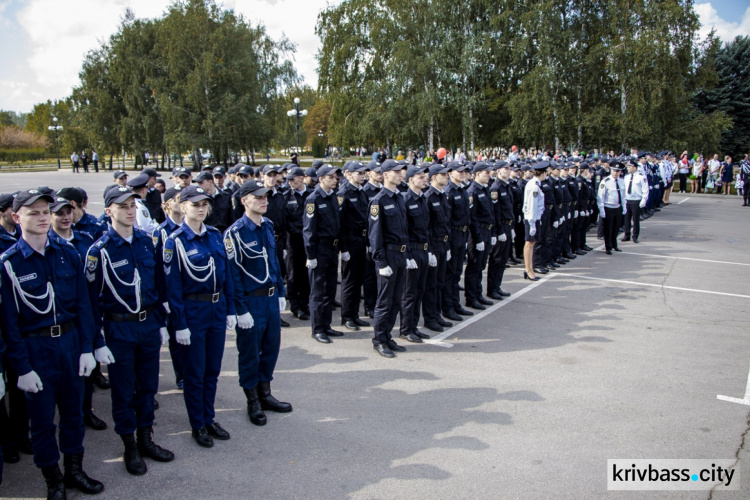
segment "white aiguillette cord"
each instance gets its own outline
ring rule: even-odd
[[[121,304],[132,314],[138,314],[141,310],[141,293],[140,289],[141,279],[138,269],[134,265],[134,277],[132,283],[128,283],[120,279],[112,266],[111,260],[106,249],[101,247],[100,253],[102,257],[102,263],[104,280],[107,284],[116,300]],[[117,281],[122,285],[126,287],[135,287],[136,305],[135,309],[131,309],[127,303],[119,296],[111,280],[107,268],[111,269],[112,273]]]
[[[267,252],[265,247],[259,252],[253,249],[244,242],[238,236],[235,238],[239,244],[238,246],[239,252],[234,252],[234,261],[243,272],[245,274],[259,284],[265,284],[270,277],[270,274],[268,262]],[[245,258],[252,259],[263,258],[265,266],[265,278],[259,280],[247,271],[241,264],[238,258],[240,251]],[[252,252],[252,255],[247,252]]]
[[[203,266],[194,265],[189,259],[185,250],[184,245],[180,239],[181,238],[174,238],[179,261],[185,264],[185,269],[188,274],[194,281],[202,283],[207,281],[209,278],[213,276],[213,291],[216,292],[216,274],[214,257],[211,256],[207,264]],[[193,272],[201,273],[207,271],[209,272],[202,278],[196,277]]]
[[[18,301],[18,296],[20,296],[23,303],[27,305],[35,314],[45,315],[52,310],[54,321],[56,321],[55,294],[51,281],[47,281],[46,291],[43,295],[35,296],[28,293],[23,290],[9,260],[5,260],[4,266],[13,284],[14,294],[14,298],[16,305],[17,311],[20,312]],[[48,303],[45,310],[40,310],[27,299],[41,300],[48,299]]]

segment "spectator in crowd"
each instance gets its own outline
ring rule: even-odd
[[[714,193],[717,193],[720,188],[721,181],[720,178],[720,173],[722,164],[719,160],[719,155],[715,153],[713,157],[708,163],[709,174],[714,186]]]
[[[692,165],[692,174],[691,193],[695,194],[699,193],[703,184],[703,180],[705,167],[701,157],[697,153],[690,162]]]
[[[734,166],[731,156],[725,156],[724,162],[721,165],[721,179],[723,190],[723,194],[726,195],[730,194],[731,184],[734,180]]]
[[[678,163],[679,190],[680,193],[686,193],[687,185],[687,180],[690,170],[687,151],[684,151],[682,154]],[[693,192],[695,188],[695,181],[692,186]]]

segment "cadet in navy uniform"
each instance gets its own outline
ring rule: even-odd
[[[401,352],[407,349],[399,345],[392,339],[391,332],[395,324],[396,317],[400,311],[406,270],[406,250],[409,239],[407,223],[406,208],[403,196],[397,192],[397,187],[401,181],[401,170],[404,168],[392,160],[387,160],[380,165],[383,176],[383,188],[370,202],[369,242],[378,275],[378,295],[374,313],[374,327],[373,348],[382,356],[389,358],[395,357],[394,351]]]
[[[470,235],[468,243],[468,260],[465,272],[465,297],[467,306],[475,309],[482,310],[486,309],[485,305],[490,305],[494,303],[482,297],[482,273],[487,264],[490,247],[493,236],[494,217],[488,183],[490,178],[491,165],[479,160],[473,167],[474,180],[467,189],[470,201]]]
[[[252,423],[261,426],[266,424],[267,420],[264,410],[284,413],[292,411],[292,405],[278,400],[271,394],[270,384],[279,354],[281,330],[280,323],[280,310],[285,309],[286,303],[284,286],[276,254],[273,228],[271,221],[263,216],[267,208],[267,195],[269,191],[261,182],[250,180],[242,184],[238,192],[241,202],[245,208],[245,214],[224,233],[224,243],[232,276],[237,317],[237,337],[239,382],[247,398],[247,412]]]
[[[512,244],[509,259],[513,264],[522,264],[524,243],[524,228],[522,210],[523,196],[526,180],[521,177],[525,172],[521,172],[518,166],[511,164],[510,170],[511,176],[509,183],[513,198],[513,211],[515,219],[513,225],[512,235],[514,240]]]
[[[158,389],[161,345],[168,342],[166,323],[164,272],[161,255],[156,253],[151,235],[134,227],[136,219],[136,195],[123,187],[114,187],[105,193],[105,212],[111,217],[112,227],[90,248],[86,261],[86,275],[97,331],[104,327],[104,339],[117,360],[109,369],[111,387],[112,409],[115,431],[121,438],[125,447],[124,460],[127,472],[134,475],[146,474],[147,468],[143,456],[165,463],[174,459],[173,453],[158,446],[152,440],[154,416],[154,396]]]
[[[422,301],[426,285],[428,267],[437,267],[437,259],[431,252],[429,246],[429,234],[430,224],[428,203],[423,191],[427,184],[427,177],[428,167],[424,165],[408,167],[405,177],[409,189],[403,194],[406,208],[407,220],[407,227],[409,236],[406,252],[406,275],[401,312],[400,338],[416,343],[421,343],[423,338],[429,340],[430,336],[418,330],[418,325]]]
[[[497,178],[490,188],[490,193],[495,223],[493,227],[493,244],[490,250],[487,279],[487,297],[497,300],[501,300],[510,295],[502,290],[501,286],[507,261],[512,252],[513,238],[512,234],[515,215],[513,211],[514,202],[512,190],[509,182],[510,172],[509,165],[501,160],[497,165]]]
[[[462,321],[461,316],[470,316],[474,314],[463,308],[460,303],[459,284],[463,268],[464,257],[466,249],[470,219],[469,197],[462,185],[464,173],[469,167],[462,165],[457,162],[452,162],[447,165],[454,169],[449,172],[450,181],[445,190],[450,209],[451,218],[450,222],[451,230],[449,241],[450,245],[447,255],[446,275],[443,300],[443,316],[454,321]]]
[[[5,387],[4,376],[3,371],[5,348],[2,332],[2,328],[0,325],[0,404],[4,405]],[[0,485],[2,485],[3,465],[4,461],[3,452],[2,448],[0,446]]]
[[[336,174],[340,170],[327,164],[320,167],[317,172],[319,184],[306,200],[305,217],[303,223],[303,236],[307,258],[306,265],[309,270],[311,290],[309,305],[311,313],[312,338],[322,343],[332,343],[330,336],[340,336],[344,334],[331,328],[333,302],[335,298],[337,282],[340,229],[340,209],[338,198],[332,194],[337,182]]]
[[[604,230],[605,250],[606,254],[612,255],[612,250],[621,251],[618,247],[617,242],[618,230],[621,224],[621,218],[626,212],[626,200],[624,190],[624,186],[619,178],[623,165],[622,163],[616,163],[611,168],[611,175],[602,180],[599,187],[597,201],[600,217],[603,221]]]
[[[23,234],[17,243],[0,256],[0,263],[3,267],[0,288],[2,296],[2,325],[8,349],[8,358],[18,375],[18,387],[26,393],[35,465],[41,469],[47,483],[48,498],[65,499],[65,487],[76,488],[88,494],[101,493],[103,484],[90,478],[82,469],[84,427],[82,411],[83,382],[80,376],[88,376],[95,365],[93,350],[94,324],[83,273],[82,262],[74,247],[61,238],[48,234],[50,221],[49,203],[55,200],[35,190],[19,192],[13,203],[14,220],[22,226]],[[61,474],[58,464],[59,456],[54,423],[56,406],[59,413],[59,449],[64,453],[65,477]],[[108,359],[112,356],[105,347],[97,352]]]
[[[146,168],[141,171],[141,174],[146,174],[148,177],[147,185],[148,189],[143,201],[150,214],[152,219],[158,223],[165,221],[165,215],[161,206],[162,202],[161,197],[161,192],[156,187],[157,178],[161,177],[161,175],[151,168]]]
[[[262,170],[262,178],[264,187],[270,190],[267,196],[267,210],[264,216],[273,222],[274,236],[276,243],[277,260],[278,260],[282,277],[286,276],[286,270],[283,255],[286,249],[286,225],[285,210],[286,200],[283,193],[278,187],[279,173],[280,167],[271,165],[265,165]],[[290,327],[289,323],[281,317],[280,322],[282,327]]]
[[[452,327],[452,323],[444,320],[440,314],[443,309],[445,278],[447,259],[450,246],[449,240],[450,230],[450,207],[444,190],[448,183],[448,173],[452,168],[445,165],[433,164],[429,169],[431,185],[425,193],[429,214],[430,227],[429,234],[429,250],[436,259],[436,265],[428,267],[426,287],[422,301],[422,310],[425,328],[438,332],[442,332],[444,327]]]
[[[589,184],[587,179],[588,173],[588,166],[587,162],[581,162],[579,172],[575,179],[578,189],[578,202],[576,208],[578,214],[571,239],[571,245],[572,249],[576,255],[583,255],[589,250],[586,250],[586,233],[588,229],[590,218],[589,209],[590,211],[590,201]]]
[[[368,167],[360,162],[354,161],[349,164],[348,168],[350,181],[340,188],[337,194],[341,207],[341,247],[342,258],[341,309],[341,323],[349,329],[356,331],[360,330],[360,326],[370,326],[369,322],[359,319],[359,307],[366,263],[366,257],[369,199],[362,186]]]
[[[377,274],[375,268],[375,264],[372,258],[372,252],[368,242],[366,249],[366,258],[365,267],[363,275],[363,300],[365,316],[374,317],[374,311],[377,298]],[[367,182],[364,185],[363,190],[367,197],[367,205],[368,207],[373,198],[378,194],[382,187],[383,176],[380,170],[381,164],[375,161],[370,161],[367,166],[369,170]]]
[[[59,198],[64,198],[69,201],[72,208],[72,217],[75,230],[89,235],[95,240],[107,232],[107,227],[106,223],[99,222],[97,218],[86,212],[86,208],[88,200],[87,193],[82,188],[76,187],[64,187],[58,191],[56,196]]]
[[[13,219],[13,211],[12,206],[15,194],[5,193],[0,195],[0,253],[14,245],[20,236],[20,229]]]
[[[205,221],[207,225],[214,227],[221,232],[225,231],[232,223],[231,214],[231,196],[227,193],[217,188],[214,182],[214,175],[209,171],[204,171],[197,175],[192,182],[195,183],[206,192],[209,197],[211,209]]]
[[[563,227],[563,257],[570,260],[576,258],[571,243],[571,235],[574,229],[575,223],[578,217],[577,208],[579,193],[578,186],[575,177],[576,168],[574,164],[565,164],[561,173],[561,177],[565,184],[566,190],[570,197],[567,207],[564,208],[566,212]]]
[[[289,190],[284,194],[285,202],[285,216],[287,231],[287,250],[285,259],[287,274],[287,297],[292,314],[299,319],[304,321],[310,319],[309,304],[310,286],[308,273],[305,265],[306,257],[302,232],[305,209],[305,204],[310,192],[306,188],[304,181],[304,171],[299,167],[292,167],[287,176]]]
[[[242,203],[238,188],[232,195],[232,215],[231,219],[235,221],[241,218],[245,212],[245,208]],[[252,167],[244,164],[237,170],[236,176],[237,182],[240,186],[249,179],[254,178],[255,173]]]
[[[233,282],[220,232],[216,228],[203,224],[210,210],[209,195],[203,188],[190,186],[180,191],[180,204],[184,219],[182,225],[171,234],[164,243],[163,256],[171,323],[176,332],[176,340],[180,346],[178,353],[183,358],[184,396],[193,437],[200,446],[213,447],[213,438],[226,441],[231,436],[215,420],[214,404],[226,337],[226,330],[234,330],[236,325]]]

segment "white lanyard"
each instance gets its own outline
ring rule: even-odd
[[[13,284],[14,294],[14,299],[16,303],[17,312],[20,312],[17,296],[20,296],[22,301],[33,311],[37,314],[45,315],[52,310],[55,323],[57,318],[55,304],[55,298],[54,289],[51,282],[47,280],[47,286],[46,291],[43,295],[35,296],[28,293],[23,290],[9,260],[6,260],[5,265],[6,270]],[[48,303],[45,310],[40,310],[27,299],[41,300],[48,299]]]
[[[106,283],[107,284],[116,300],[127,309],[130,313],[135,314],[139,313],[141,310],[141,295],[140,288],[141,280],[139,272],[134,261],[134,275],[133,282],[128,283],[120,279],[112,266],[111,260],[106,249],[107,248],[101,248],[100,252],[102,259],[103,276]],[[120,284],[126,287],[135,287],[136,305],[135,309],[131,309],[127,303],[119,296],[110,278],[107,267],[109,267],[117,280]]]
[[[210,257],[208,263],[204,266],[199,266],[192,264],[188,257],[183,244],[179,238],[175,238],[175,242],[178,258],[178,262],[181,262],[185,264],[185,269],[187,273],[194,281],[202,283],[207,281],[213,275],[213,291],[216,292],[216,281],[215,262],[213,256]],[[203,272],[208,271],[204,278],[199,278],[194,275],[192,271],[200,273]]]
[[[257,251],[250,247],[237,236],[238,248],[239,251],[235,252],[234,259],[235,262],[243,272],[246,275],[259,284],[263,284],[267,282],[270,277],[267,252],[265,247],[262,247],[262,251]],[[251,259],[263,258],[265,266],[265,278],[259,280],[245,269],[244,267],[238,259],[241,251],[242,256]]]

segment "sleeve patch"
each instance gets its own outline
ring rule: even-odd
[[[306,206],[306,215],[311,218],[312,217],[313,217],[315,210],[315,204],[313,203],[307,203]]]
[[[342,196],[338,196],[337,198],[339,206],[343,205],[344,197]]]
[[[164,264],[168,264],[171,262],[173,255],[173,251],[174,250],[165,248],[163,252],[163,256]]]
[[[372,217],[377,217],[379,214],[379,205],[375,204],[373,204],[370,210]]]
[[[497,191],[493,191],[492,193],[491,191],[491,196],[492,200],[496,200],[498,199],[498,195]]]
[[[224,243],[225,249],[227,253],[228,258],[233,259],[234,257],[234,245],[232,239],[230,235],[227,235],[224,239]]]

